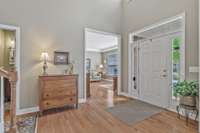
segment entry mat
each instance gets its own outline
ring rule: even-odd
[[[26,116],[17,119],[17,133],[33,133],[35,132],[36,122],[37,116],[35,115],[33,116],[28,116],[24,117]],[[5,123],[4,128],[5,132],[8,132],[10,126],[10,122],[9,121]]]
[[[151,117],[152,116],[162,112],[164,109],[147,103],[137,100],[132,100],[125,103],[119,104],[113,107],[105,109],[109,112],[114,116],[120,120],[128,124],[128,125],[132,125],[142,121],[146,119]]]

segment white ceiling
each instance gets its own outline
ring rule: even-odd
[[[118,38],[116,36],[112,35],[105,34],[96,32],[92,32],[88,31],[86,33],[86,51],[94,51],[99,52],[103,50],[112,48],[117,47],[118,43]]]

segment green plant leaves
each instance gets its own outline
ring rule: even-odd
[[[179,96],[177,95],[186,96],[199,96],[199,83],[196,81],[181,81],[183,82],[179,82],[173,87],[174,89],[174,96]]]

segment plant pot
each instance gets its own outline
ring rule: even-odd
[[[179,96],[180,100],[181,101],[179,101],[181,105],[192,106],[192,107],[196,106],[196,97],[192,96]]]
[[[199,98],[200,97],[196,96],[196,108],[199,109]]]

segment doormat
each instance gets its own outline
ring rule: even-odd
[[[119,104],[113,107],[105,109],[107,110],[107,111],[120,120],[128,124],[128,125],[132,125],[142,121],[151,117],[154,115],[155,115],[162,112],[164,109],[147,103],[137,100],[132,100],[125,103]]]

